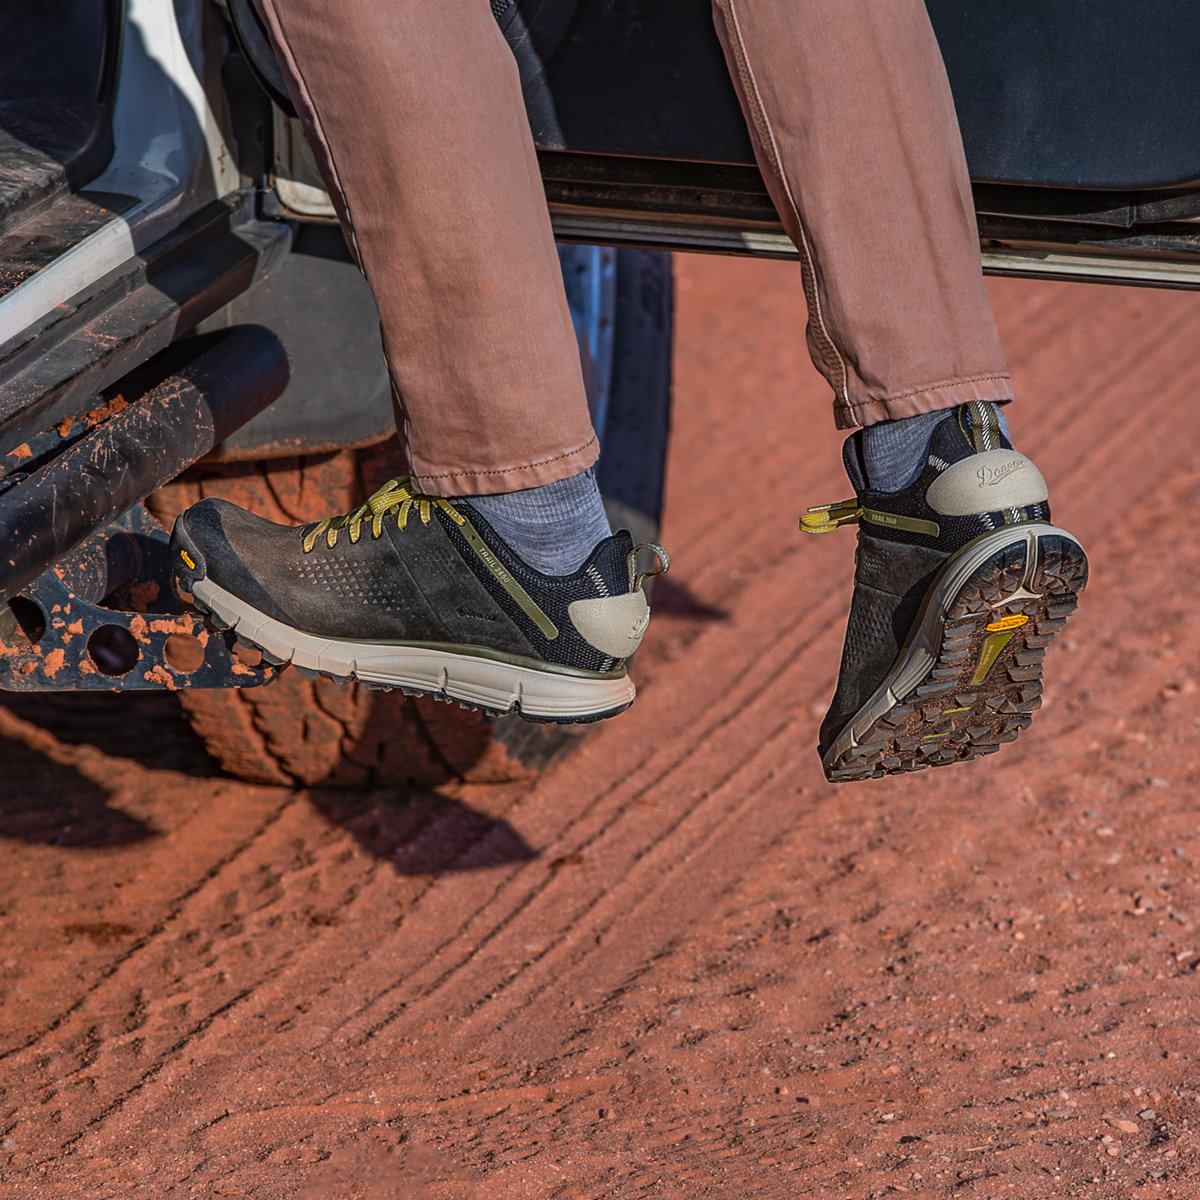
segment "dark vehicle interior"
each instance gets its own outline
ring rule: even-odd
[[[988,6],[964,0],[926,0],[955,94],[983,237],[1045,236],[1036,224],[1017,230],[1007,218],[1120,227],[1172,221],[1200,214],[1200,93],[1192,78],[1200,47],[1200,27],[1176,6],[1133,6],[1114,0],[1014,0]],[[640,0],[586,6],[562,0],[574,18],[526,90],[552,205],[746,225],[771,225],[775,217],[754,165],[752,151],[713,28],[708,0],[687,0],[669,5]],[[531,6],[535,23],[554,0]],[[526,6],[514,0],[507,7],[519,19]],[[737,251],[731,240],[709,248]]]
[[[0,57],[0,232],[43,208],[68,189],[84,185],[103,171],[114,152],[111,104],[119,62],[122,0],[42,0],[37,4],[6,0],[0,6],[0,25],[5,35]]]
[[[966,0],[926,0],[956,98],[984,245],[996,251],[984,264],[994,272],[1039,275],[1038,260],[1047,244],[1088,259],[1089,278],[1109,279],[1105,259],[1170,260],[1195,267],[1200,245],[1186,221],[1200,213],[1200,94],[1191,79],[1200,44],[1200,27],[1176,6],[1132,6],[1113,0],[1014,0],[984,7]],[[712,24],[709,0],[614,0],[600,5],[574,0],[494,0],[492,10],[516,57],[551,207],[560,237],[734,253],[789,254],[754,160],[749,138]],[[289,108],[283,81],[250,0],[229,0],[243,52],[278,103]],[[1186,274],[1158,280],[1145,271],[1130,277],[1113,268],[1111,279],[1193,287]],[[747,231],[776,237],[748,241]],[[1023,261],[1004,264],[1009,249]]]
[[[1200,95],[1192,76],[1200,51],[1200,25],[1178,6],[1134,6],[1114,0],[1014,0],[986,7],[965,0],[927,0],[956,97],[984,237],[1019,237],[1010,219],[1128,228],[1200,215]],[[759,228],[776,226],[715,34],[708,0],[616,0],[585,5],[576,0],[493,0],[492,11],[516,55],[551,203],[560,215],[583,211],[640,241],[654,240],[653,228],[633,236],[628,221]],[[102,172],[112,152],[110,105],[120,47],[123,0],[2,0],[4,44],[0,57],[0,230],[38,211],[67,189],[79,187]],[[280,75],[251,0],[228,0],[233,39],[277,103],[289,108]],[[695,246],[743,253],[735,237]],[[659,232],[663,243],[690,245],[693,240]]]
[[[1133,6],[1108,0],[1016,0],[987,6],[964,0],[926,0],[956,96],[972,177],[980,182],[1074,189],[1136,190],[1181,187],[1200,180],[1200,94],[1193,84],[1200,33],[1177,6]],[[545,90],[552,99],[555,122],[534,118],[535,135],[544,149],[752,165],[751,148],[713,29],[708,0],[666,4],[645,0],[623,0],[609,5],[568,3],[574,18],[545,64]],[[508,8],[517,15],[526,6],[513,2]]]

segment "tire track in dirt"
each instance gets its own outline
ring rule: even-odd
[[[762,448],[762,430],[731,405],[718,338],[707,337],[705,370],[682,372],[676,454],[696,471],[671,485],[678,537],[667,532],[696,611],[684,607],[659,622],[640,670],[649,682],[632,715],[596,733],[525,793],[449,788],[443,795],[508,823],[539,856],[504,862],[505,831],[480,831],[429,800],[394,818],[439,869],[422,873],[413,842],[371,863],[369,826],[386,801],[366,800],[343,833],[301,802],[163,934],[159,964],[141,973],[154,1053],[129,1062],[127,1036],[96,1005],[45,1039],[52,1058],[20,1060],[28,1081],[13,1079],[5,1109],[29,1121],[39,1086],[83,1051],[101,1074],[102,1100],[123,1080],[129,1094],[89,1127],[96,1101],[63,1106],[50,1138],[75,1137],[69,1162],[99,1197],[201,1194],[231,1186],[257,1200],[296,1195],[317,1157],[372,1135],[426,1142],[486,1181],[486,1195],[1186,1196],[1193,977],[1176,957],[1194,936],[1169,911],[1200,912],[1200,842],[1176,827],[1195,787],[1195,730],[1184,683],[1200,641],[1193,612],[1200,551],[1175,535],[1200,496],[1200,430],[1187,417],[1198,377],[1180,312],[1196,306],[1138,300],[1153,317],[1131,338],[1128,296],[1005,282],[994,290],[1002,328],[1018,327],[1019,438],[1044,468],[1055,492],[1055,513],[1092,551],[1096,574],[1079,614],[1048,660],[1048,707],[1024,736],[995,759],[908,779],[831,789],[821,780],[810,742],[836,666],[849,583],[849,538],[799,543],[791,494],[795,458]],[[752,280],[749,315],[725,313],[725,335],[780,347],[784,374],[803,347],[785,346],[756,325],[777,293],[751,264],[692,263],[703,305]],[[1153,1104],[1168,1141],[1129,1137],[1113,1158],[1099,1141],[1105,1111],[1137,1111],[1133,1088],[1161,1090]],[[763,381],[756,420],[782,420],[786,385],[744,349],[728,356]],[[1087,323],[1088,337],[1069,337],[1065,366],[1048,335],[1032,354],[1043,315],[1055,334]],[[1133,380],[1156,393],[1167,419],[1130,408]],[[314,926],[291,918],[308,903],[340,922]],[[816,464],[811,477],[842,488],[835,463]],[[211,938],[209,975],[187,938]],[[171,1012],[179,988],[196,993],[189,1013]],[[1156,903],[1141,915],[1130,912],[1139,889]],[[19,1167],[34,1196],[47,1182]]]
[[[329,947],[323,943],[338,936],[331,931],[328,937],[302,947],[288,947],[276,953],[248,987],[220,1007],[220,1016],[228,1020],[235,1008],[250,1009],[252,1016],[260,1016],[265,1008],[261,995],[264,989],[273,989],[276,1013],[281,1006],[307,1011],[322,993],[331,991],[345,981],[327,970],[328,982],[313,994],[314,975],[302,968],[298,973],[306,981],[303,989],[294,989],[288,980],[295,975],[293,960],[311,954],[329,956]],[[214,1016],[207,1014],[185,1036],[162,1049],[123,1090],[109,1100],[105,1108],[89,1121],[85,1134],[101,1134],[107,1121],[120,1115],[128,1102],[184,1053],[202,1054]],[[379,864],[364,870],[361,860],[342,851],[338,856],[346,862],[352,882],[331,906],[339,921],[352,915],[355,909],[370,909],[380,896],[371,897],[371,890],[383,872]],[[436,876],[412,883],[398,925],[436,881]],[[175,941],[185,940],[210,924],[201,913],[182,913],[179,921],[192,927],[181,931]],[[287,857],[285,851],[288,842],[281,839],[279,846],[265,848],[261,857],[268,862],[277,862]],[[238,942],[254,942],[259,934],[250,928],[223,948],[225,956],[237,951]],[[433,829],[445,822],[435,809],[415,829]],[[307,996],[302,1005],[289,1004],[287,998],[302,992]],[[470,841],[463,849],[464,854],[487,838],[487,833]],[[273,1039],[285,1032],[289,1021],[271,1031]],[[56,1152],[71,1152],[79,1138],[75,1138]],[[387,886],[393,907],[397,898],[394,882]],[[226,887],[239,891],[237,882],[226,881]],[[276,919],[268,913],[263,923],[271,925]],[[293,875],[291,886],[294,891],[300,884]],[[219,1046],[220,1035],[209,1040]],[[314,863],[315,870],[322,870],[321,863]],[[392,921],[378,923],[389,928]]]
[[[262,864],[286,861],[297,842],[287,823],[308,825],[308,815],[297,815],[297,794],[281,793],[281,806],[248,840],[206,868],[201,878],[181,894],[169,913],[112,966],[40,1038],[13,1057],[9,1070],[31,1069],[34,1054],[44,1067],[54,1064],[55,1087],[41,1098],[48,1118],[54,1120],[59,1093],[83,1075],[90,1080],[106,1076],[106,1086],[88,1086],[85,1099],[75,1095],[70,1104],[76,1117],[95,1109],[79,1133],[63,1144],[48,1129],[43,1143],[48,1159],[71,1150],[85,1133],[91,1133],[201,1038],[219,1017],[227,1017],[288,964],[296,949],[283,940],[259,962],[250,948],[262,943],[261,933],[277,922],[276,910],[286,898],[283,892],[246,906],[240,898],[273,889],[277,879],[273,868],[264,873]],[[331,831],[326,836],[326,853],[342,857],[346,880],[340,894],[326,899],[334,910],[351,901],[364,882],[363,864],[344,855]],[[217,965],[221,960],[244,963],[251,959],[248,986],[237,987],[232,972]],[[151,980],[164,980],[171,994],[148,1006],[142,1001],[143,989]],[[79,1046],[99,1038],[100,1048],[80,1061]],[[207,993],[199,1016],[188,1016],[194,1002]],[[39,1045],[51,1033],[58,1034],[58,1045],[44,1048]],[[293,889],[303,886],[304,878],[295,872],[288,881]],[[185,1019],[189,1030],[180,1038],[177,1025]],[[234,874],[243,860],[250,858],[241,874]]]
[[[103,1111],[90,1121],[86,1133],[93,1135],[103,1132],[105,1123],[120,1116],[127,1103],[141,1092],[147,1083],[158,1077],[171,1061],[180,1058],[185,1051],[191,1054],[203,1054],[207,1042],[219,1043],[222,1038],[207,1036],[213,1022],[210,1016],[197,1023],[186,1037],[166,1047],[125,1090],[111,1100]],[[268,1005],[263,1004],[262,993],[267,989],[272,989],[273,997],[283,999],[274,1003],[275,1011],[281,1005],[288,1007],[287,996],[296,994],[285,977],[293,966],[293,958],[302,953],[298,948],[294,955],[291,951],[279,955],[268,971],[263,972],[256,981],[221,1008],[221,1017],[229,1017],[235,1007],[251,1010],[250,1016],[259,1016]],[[368,870],[362,889],[351,889],[336,906],[339,912],[365,905],[358,903],[380,872]],[[319,942],[303,948],[303,953],[328,954],[330,949]],[[412,894],[413,904],[433,884],[432,879]],[[331,980],[313,996],[315,1000],[321,993],[333,990],[339,984]],[[286,1023],[272,1030],[273,1041],[286,1032]],[[306,1012],[311,1005],[307,998],[301,1008]],[[62,1149],[73,1149],[75,1138],[70,1146]],[[244,1013],[240,1019],[244,1021],[248,1018]]]
[[[1149,349],[1153,351],[1157,342],[1165,344],[1177,336],[1184,322],[1179,320],[1161,330],[1157,338],[1150,344]],[[1086,472],[1088,465],[1084,462],[1077,460],[1065,471],[1063,478],[1068,482]],[[1112,365],[1111,369],[1114,379],[1124,376],[1128,363],[1120,362]],[[1120,453],[1122,453],[1127,461],[1131,459],[1128,442],[1122,442]],[[433,985],[435,990],[448,980],[444,976]],[[1153,377],[1149,377],[1142,382],[1152,386],[1158,382]],[[1050,443],[1044,443],[1045,447],[1049,453],[1053,454],[1055,447]],[[564,923],[564,929],[570,930],[573,923]],[[505,987],[511,986],[516,977],[506,982]],[[1140,427],[1144,429],[1146,424],[1140,422]],[[1070,683],[1069,677],[1061,682]],[[518,911],[514,911],[513,916],[519,915]],[[578,913],[575,919],[580,919]],[[1111,446],[1112,442],[1105,445]],[[1114,450],[1114,454],[1119,453]],[[428,998],[432,998],[432,994]]]
[[[736,726],[744,714],[745,694],[766,691],[809,647],[812,639],[805,639],[800,646],[762,676],[762,659],[752,659],[725,694],[728,709],[708,710],[702,716],[712,718],[706,727],[691,728],[665,763],[645,762],[633,773],[637,778],[650,773],[650,781],[637,787],[619,780],[610,791],[598,793],[577,827],[574,821],[555,830],[555,841],[546,847],[546,854],[555,856],[552,861],[570,865],[571,857],[588,855],[599,844],[613,841],[635,807],[653,805],[656,785],[688,769],[692,777],[710,780],[714,763],[722,764],[717,773],[736,774],[757,751],[725,768],[720,737],[733,727],[729,740],[744,741]],[[556,911],[556,925],[566,936],[588,916],[589,904],[571,911],[561,910],[548,889],[571,892],[573,873],[553,870],[541,872],[533,887],[517,899],[497,893],[494,898],[502,916],[486,934],[473,931],[469,925],[482,916],[482,910],[473,914],[470,922],[459,927],[472,944],[469,953],[426,982],[420,974],[452,942],[442,942],[428,959],[406,970],[403,986],[419,989],[422,1004],[436,1005],[443,989],[461,979],[461,973],[490,950],[498,937],[518,939],[524,935],[511,928],[523,921],[537,927],[544,941],[546,928],[538,913],[528,912],[535,905],[548,905]],[[699,792],[692,801],[684,799],[669,816],[664,816],[648,843],[645,817],[635,816],[633,823],[640,831],[642,843],[633,845],[619,867],[622,876],[695,814],[697,805],[707,799],[707,792]],[[363,1017],[369,1023],[363,1037],[374,1036],[402,1011],[398,1009],[374,1020],[367,1011]],[[789,636],[799,632],[800,621],[780,639],[786,648]],[[557,946],[554,938],[546,951],[536,957],[536,962]],[[684,785],[674,788],[685,796],[692,795]]]
[[[139,955],[177,919],[187,902],[215,880],[222,870],[250,851],[258,840],[282,815],[293,801],[291,797],[281,799],[278,805],[251,833],[247,840],[232,849],[210,866],[191,884],[171,899],[166,914],[145,933],[107,963],[98,976],[73,1002],[44,1025],[29,1034],[24,1041],[0,1051],[0,1062],[18,1057],[26,1051],[33,1049],[49,1035],[61,1029],[66,1021],[74,1016],[128,963]],[[40,750],[53,760],[82,769],[82,773],[103,776],[105,764],[104,757],[90,747],[69,747],[56,742],[41,730],[0,707],[0,736],[23,742]]]
[[[724,695],[725,706],[707,709],[701,716],[710,720],[706,726],[688,728],[681,748],[662,765],[646,762],[638,776],[653,772],[644,784],[630,789],[628,797],[582,838],[569,836],[575,832],[573,826],[564,827],[547,853],[562,855],[583,854],[605,838],[611,838],[618,823],[627,818],[634,806],[652,806],[661,784],[687,771],[699,781],[710,781],[706,789],[696,793],[695,803],[682,805],[676,815],[656,833],[653,841],[635,850],[632,858],[621,865],[622,875],[696,814],[697,806],[762,752],[760,747],[744,750],[746,739],[738,726],[745,721],[760,722],[759,709],[764,716],[780,709],[776,693],[789,686],[785,676],[794,672],[821,633],[800,637],[808,619],[800,619],[779,638],[777,661],[764,673],[761,665],[766,655],[751,660]],[[505,921],[495,929],[493,936],[503,933],[507,925],[522,916],[529,905],[542,898],[542,888],[528,894],[519,905],[504,904]],[[728,734],[728,739],[739,744],[738,756],[728,768],[729,756],[719,738]],[[558,923],[565,931],[589,911],[586,906]],[[432,981],[424,997],[433,1000],[436,991],[448,981],[445,974]],[[790,728],[796,718],[790,716],[765,741],[770,742],[782,729]],[[675,790],[690,796],[689,784],[675,784]],[[546,875],[542,884],[558,882],[554,875]],[[713,784],[714,764],[723,764],[715,770],[717,782]],[[789,644],[799,637],[800,643],[794,648]]]

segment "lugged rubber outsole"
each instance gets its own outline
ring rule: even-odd
[[[499,716],[514,713],[533,722],[563,724],[589,723],[617,715],[632,704],[636,691],[629,677],[601,678],[538,669],[471,654],[401,644],[364,642],[319,637],[298,630],[268,616],[207,578],[183,582],[193,603],[217,628],[233,631],[240,640],[260,650],[272,665],[291,664],[304,675],[322,675],[341,683],[353,678],[369,687],[433,696]]]
[[[933,585],[900,657],[878,689],[836,738],[822,759],[827,778],[836,782],[874,778],[958,762],[993,752],[1027,727],[1040,704],[1044,651],[1074,609],[1087,581],[1087,558],[1074,536],[1045,522],[997,530],[950,559]]]

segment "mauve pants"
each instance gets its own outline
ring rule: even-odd
[[[516,66],[484,0],[258,0],[353,251],[375,294],[413,475],[422,490],[437,495],[483,494],[531,487],[571,475],[595,461],[597,448]],[[981,276],[976,225],[953,104],[923,0],[713,0],[716,24],[771,196],[800,254],[812,360],[833,387],[836,423],[847,428],[979,400],[1010,400],[1010,383]]]

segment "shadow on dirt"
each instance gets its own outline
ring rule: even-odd
[[[389,862],[399,875],[418,875],[476,870],[536,858],[536,852],[506,820],[478,812],[452,798],[427,789],[417,788],[400,792],[378,791],[366,794],[339,789],[314,790],[308,795],[315,808],[329,821],[347,830],[359,845],[375,858]]]
[[[474,870],[535,858],[535,852],[507,821],[477,811],[427,786],[396,788],[317,788],[308,792],[309,801],[326,820],[345,829],[371,856],[391,864],[400,875],[419,875]],[[2,707],[67,746],[92,745],[113,759],[125,759],[150,771],[172,771],[199,779],[221,776],[173,696],[160,694],[6,695]],[[57,761],[17,736],[0,740],[6,770],[0,780],[0,837],[71,848],[105,848],[131,844],[157,835],[152,825],[111,806],[111,793],[74,767]],[[152,798],[156,782],[148,776],[143,784]]]
[[[108,755],[132,761],[150,770],[169,770],[204,779],[222,773],[190,726],[175,695],[155,692],[99,693],[64,693],[6,694],[0,703],[17,717],[39,727],[66,745],[93,745]]]
[[[108,848],[140,842],[157,834],[150,824],[110,806],[108,793],[72,767],[56,763],[34,749],[9,741],[4,746],[4,777],[0,784],[0,837],[70,848]]]
[[[730,615],[727,610],[709,605],[697,599],[686,585],[664,576],[654,580],[653,595],[653,614],[658,617],[665,616],[700,621],[727,621]]]

